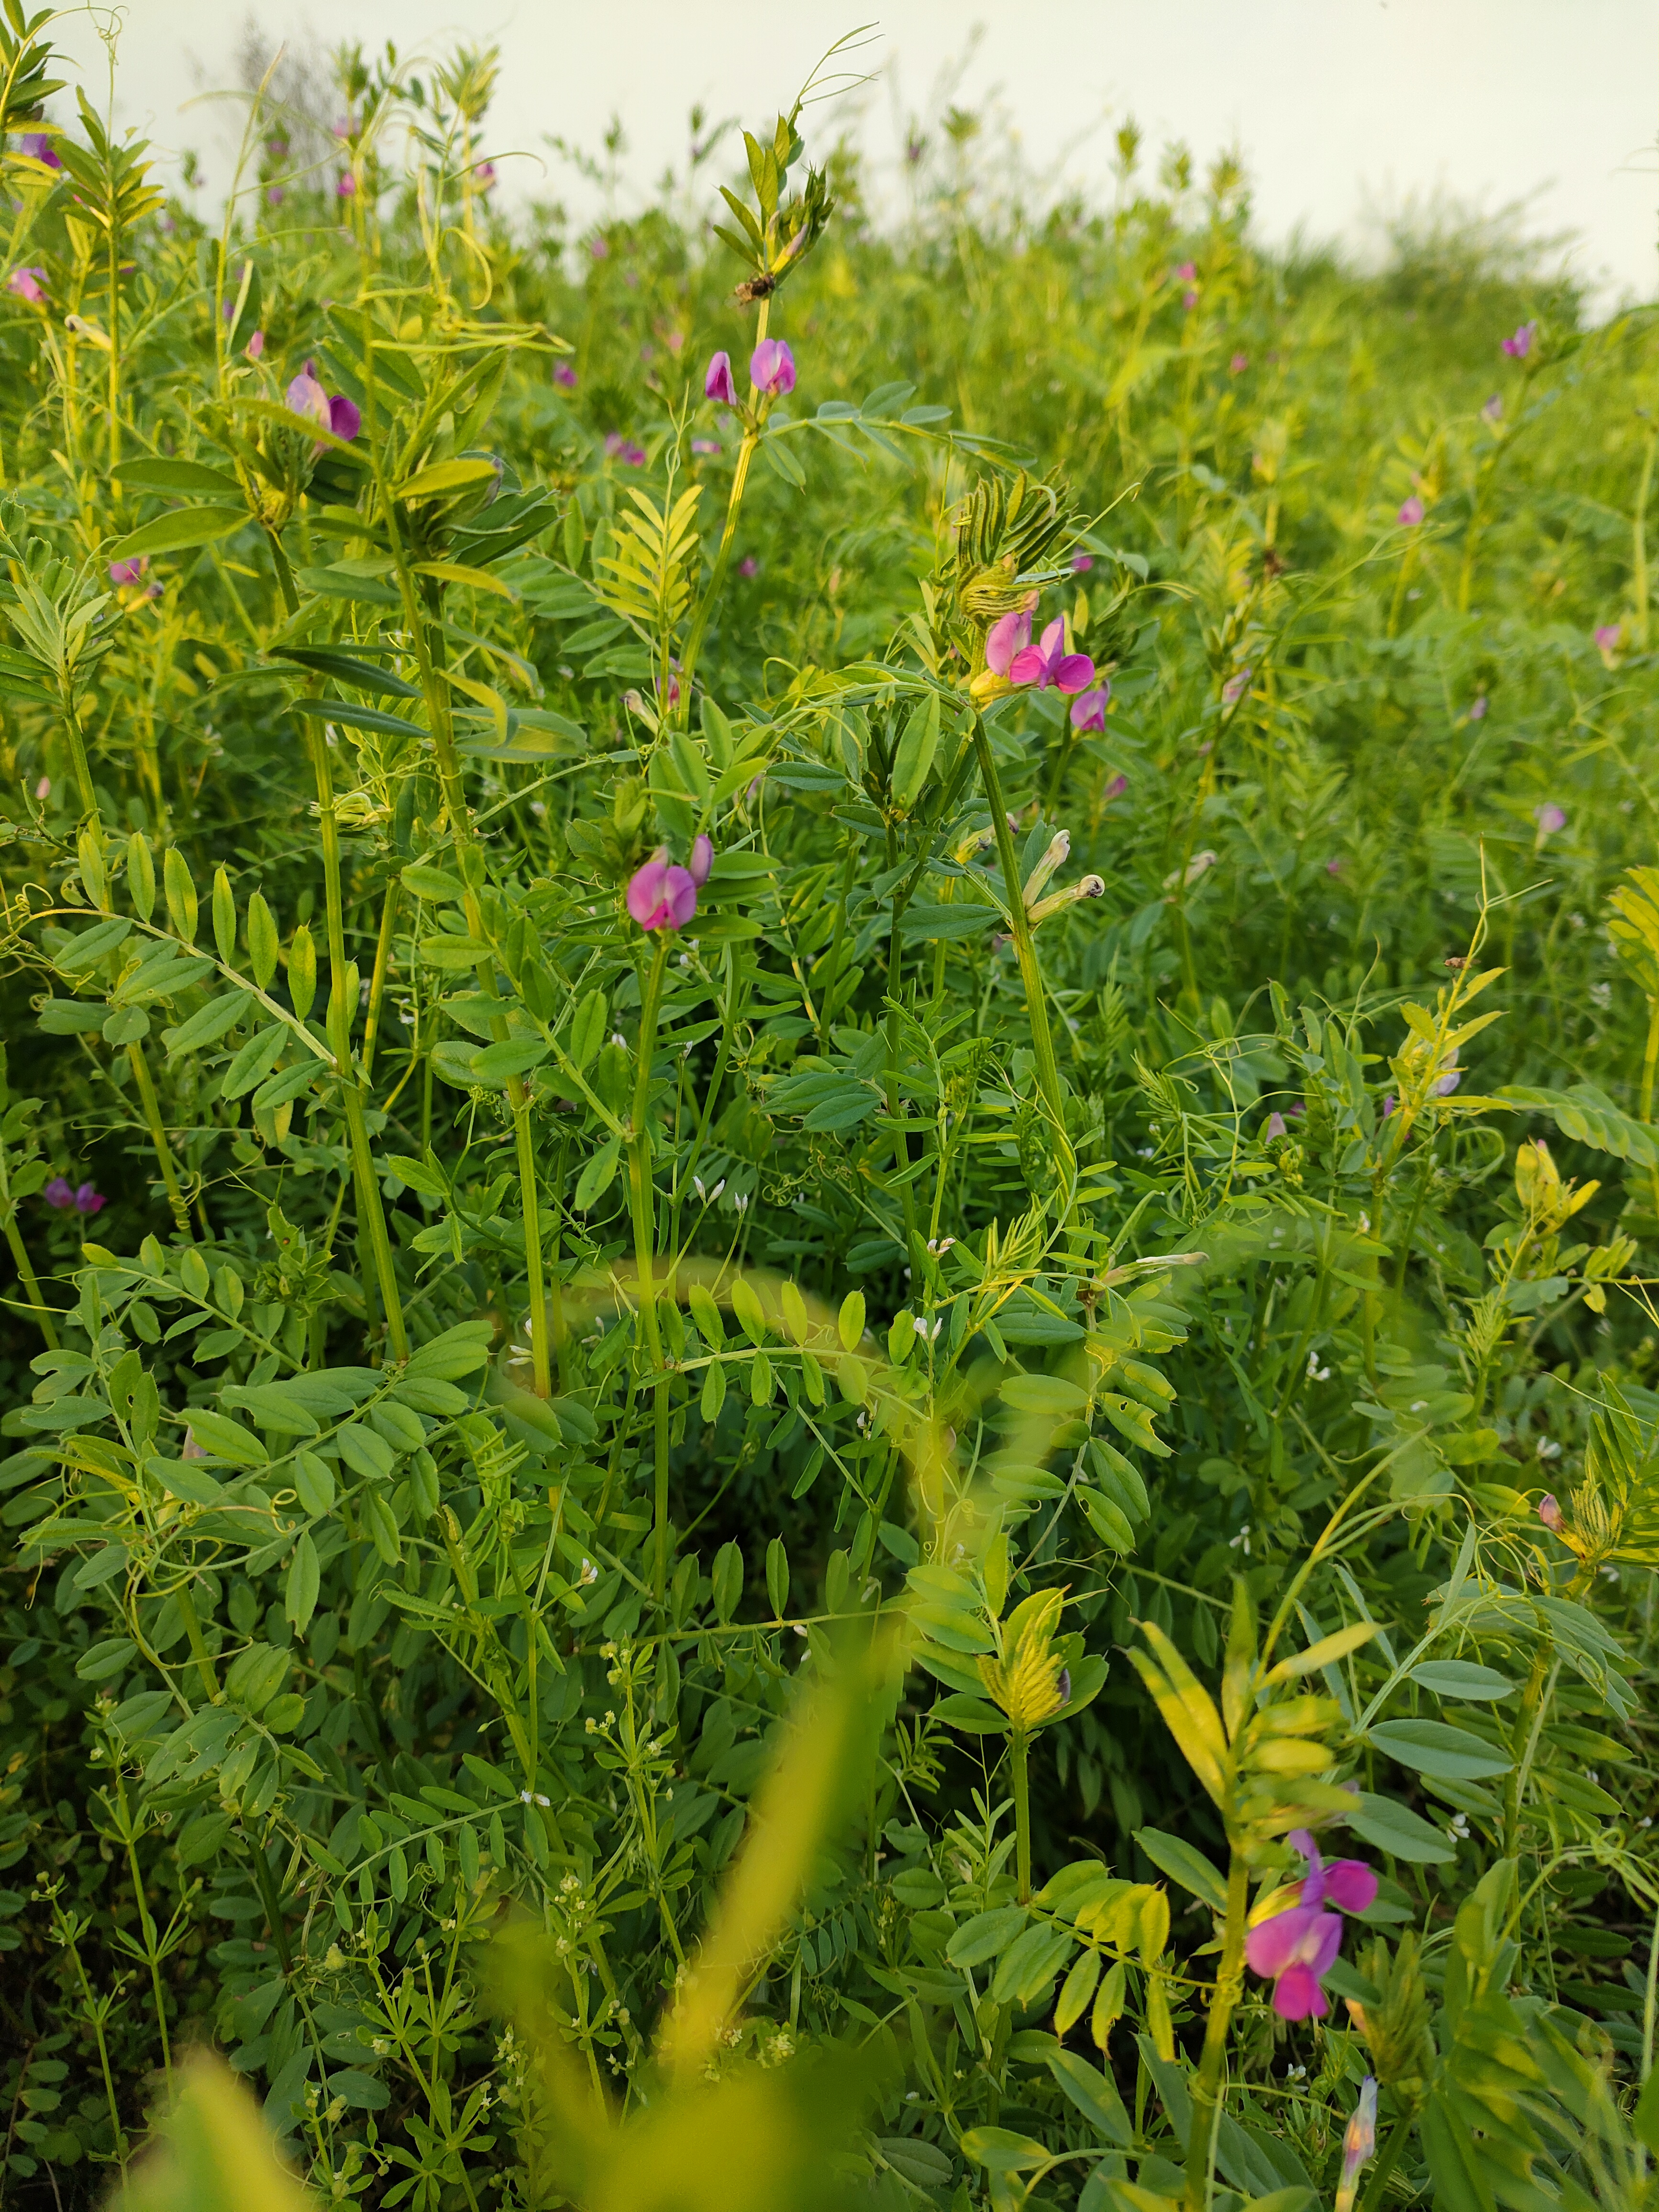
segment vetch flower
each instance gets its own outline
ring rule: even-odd
[[[1071,558],[1070,566],[1074,573],[1085,573],[1091,570],[1094,564],[1092,556],[1085,553],[1074,553]]]
[[[1375,2154],[1377,2086],[1375,2077],[1367,2075],[1362,2084],[1359,2098],[1345,2130],[1341,2170],[1334,2212],[1352,2212],[1357,2196],[1360,2172]]]
[[[13,270],[7,281],[7,289],[15,295],[35,304],[42,304],[45,295],[43,287],[47,271],[42,267],[25,267]]]
[[[1047,626],[1037,646],[1027,646],[1012,659],[1006,673],[1014,685],[1031,685],[1041,690],[1052,685],[1066,695],[1082,692],[1093,682],[1094,664],[1087,655],[1065,652],[1065,621],[1058,618]]]
[[[74,1188],[64,1176],[58,1176],[46,1183],[41,1194],[46,1203],[56,1210],[65,1211],[73,1207],[75,1200]]]
[[[1595,644],[1605,654],[1610,654],[1618,649],[1622,639],[1622,623],[1598,626],[1593,633]]]
[[[473,173],[474,181],[477,187],[483,191],[487,191],[492,189],[496,179],[496,172],[493,162],[486,161],[478,164]]]
[[[1501,394],[1493,393],[1480,410],[1484,418],[1490,422],[1495,423],[1501,418],[1503,412],[1503,403]]]
[[[1340,855],[1328,859],[1325,865],[1327,873],[1334,878],[1340,875],[1343,864]]]
[[[249,359],[258,362],[262,356],[266,344],[264,331],[257,329],[251,335],[245,350]]]
[[[1249,689],[1254,673],[1252,666],[1246,665],[1231,677],[1223,687],[1221,696],[1224,703],[1229,706],[1235,705]]]
[[[568,362],[560,361],[555,366],[553,372],[554,381],[567,389],[574,389],[577,384],[577,372]]]
[[[267,204],[272,207],[281,206],[286,198],[286,190],[283,185],[274,184],[267,187],[265,197]]]
[[[752,579],[758,572],[759,564],[756,556],[750,555],[745,556],[738,565],[737,574],[744,579]]]
[[[337,197],[346,200],[355,196],[357,187],[356,176],[349,170],[338,179],[336,188]]]
[[[734,407],[738,404],[729,354],[723,349],[715,352],[709,361],[705,376],[705,398],[728,407]]]
[[[1425,519],[1425,510],[1424,501],[1413,493],[1401,506],[1397,514],[1397,522],[1401,526],[1413,527],[1421,524]]]
[[[1107,800],[1121,795],[1127,787],[1127,779],[1126,775],[1120,772],[1107,786],[1103,795]]]
[[[664,847],[636,872],[629,884],[626,897],[629,914],[643,930],[652,932],[665,927],[678,931],[696,915],[698,889],[707,879],[714,859],[712,841],[705,836],[695,840],[689,868],[670,863]]]
[[[1276,1110],[1269,1117],[1264,1130],[1264,1139],[1269,1141],[1287,1135],[1287,1126],[1283,1114]]]
[[[723,449],[720,441],[707,438],[694,438],[691,441],[691,450],[694,454],[707,457],[718,456]]]
[[[142,555],[108,564],[107,574],[110,581],[118,587],[135,586],[141,582],[149,566],[148,556]]]
[[[1322,1982],[1340,1951],[1343,1924],[1338,1915],[1325,1909],[1328,1899],[1342,1912],[1364,1912],[1375,1899],[1378,1887],[1376,1874],[1362,1862],[1339,1859],[1326,1865],[1310,1831],[1297,1829],[1287,1838],[1308,1865],[1296,1904],[1255,1926],[1247,1936],[1246,1959],[1252,1971],[1273,1983],[1272,2003],[1282,2018],[1291,2021],[1323,2016],[1329,2008]]]
[[[1103,682],[1099,686],[1083,692],[1074,698],[1070,712],[1070,720],[1073,726],[1080,732],[1103,732],[1106,710],[1110,696],[1109,682]]]
[[[1544,802],[1534,811],[1533,817],[1537,826],[1539,843],[1565,828],[1568,817],[1556,802]]]
[[[1185,284],[1190,284],[1195,281],[1197,272],[1194,263],[1189,260],[1182,264],[1176,269],[1175,275],[1176,279]]]
[[[54,170],[60,170],[63,165],[53,147],[51,137],[46,132],[35,131],[23,134],[20,140],[20,151],[25,155]]]
[[[1031,619],[1029,611],[1005,614],[990,629],[986,640],[987,666],[996,675],[1007,678],[1015,658],[1028,647],[1030,636]]]
[[[1397,1095],[1392,1092],[1384,1095],[1381,1109],[1381,1118],[1384,1120],[1391,1117],[1397,1107]]]
[[[1475,696],[1468,711],[1468,719],[1472,721],[1479,721],[1485,718],[1488,710],[1488,698],[1484,693]]]
[[[1230,373],[1236,375],[1244,373],[1249,368],[1249,356],[1242,351],[1234,353],[1230,361]]]
[[[1539,1518],[1552,1533],[1559,1533],[1564,1522],[1564,1515],[1553,1493],[1546,1493],[1540,1502],[1537,1510]],[[50,1198],[52,1186],[48,1186],[47,1194]]]
[[[1501,343],[1504,355],[1515,359],[1525,359],[1531,350],[1537,327],[1536,319],[1530,319],[1517,328],[1511,337],[1504,338]]]
[[[796,368],[793,355],[787,342],[769,338],[762,340],[752,353],[750,368],[751,381],[757,391],[765,396],[785,396],[793,392],[796,382]]]

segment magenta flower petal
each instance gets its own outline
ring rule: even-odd
[[[1087,655],[1074,653],[1062,656],[1053,666],[1053,682],[1061,693],[1069,695],[1085,692],[1093,680],[1095,672],[1093,661]]]
[[[1040,647],[1029,647],[1014,656],[1006,672],[1010,682],[1017,685],[1036,684],[1039,689],[1043,687],[1047,678],[1047,664]]]
[[[81,1185],[74,1194],[75,1209],[82,1215],[94,1214],[105,1206],[106,1200],[88,1181]]]
[[[357,436],[361,425],[360,410],[343,394],[336,394],[329,399],[329,427],[336,438],[349,442]]]
[[[690,862],[689,872],[696,886],[700,889],[707,881],[714,864],[714,850],[711,839],[706,835],[701,835],[694,841]]]
[[[1246,1941],[1246,1959],[1251,1970],[1267,1978],[1280,1975],[1296,1959],[1304,1956],[1313,1932],[1320,1923],[1328,1921],[1340,1935],[1340,1923],[1315,1905],[1298,1905],[1282,1911],[1249,1930]]]
[[[556,364],[553,372],[554,381],[568,390],[574,388],[577,383],[576,371],[569,362],[562,361]]]
[[[246,352],[250,359],[257,361],[263,356],[265,344],[264,334],[262,330],[256,329],[252,334],[247,343]]]
[[[625,898],[630,915],[641,927],[647,928],[659,927],[664,897],[664,888],[669,866],[665,851],[661,850],[636,871],[629,881]]]
[[[668,868],[664,884],[666,926],[678,931],[691,920],[696,912],[698,885],[690,871],[676,866]]]
[[[1397,522],[1401,526],[1413,527],[1421,524],[1425,519],[1425,508],[1422,499],[1413,494],[1403,502],[1398,511]]]
[[[44,300],[43,282],[46,274],[44,268],[21,267],[12,272],[7,281],[7,290],[33,303],[40,303]]]
[[[986,641],[987,665],[997,675],[1006,677],[1010,675],[1012,661],[1030,644],[1030,618],[1029,612],[1013,612],[1004,615],[992,626]]]
[[[1080,732],[1103,732],[1106,708],[1110,698],[1110,683],[1103,683],[1099,687],[1084,691],[1073,700],[1070,717],[1073,726]]]
[[[1378,1889],[1377,1876],[1371,1868],[1360,1861],[1346,1859],[1331,1862],[1324,1869],[1325,1895],[1345,1913],[1363,1913],[1375,1902]]]
[[[792,352],[786,342],[769,338],[760,341],[750,359],[750,378],[757,390],[768,396],[785,396],[794,390],[797,372]]]
[[[1276,1979],[1272,1997],[1273,2008],[1286,2021],[1298,2021],[1309,2017],[1323,2017],[1328,2010],[1328,2002],[1317,1975],[1310,1966],[1297,1961]]]
[[[726,406],[736,406],[737,399],[729,355],[724,350],[719,350],[711,356],[705,376],[705,397]]]
[[[331,429],[331,416],[328,398],[308,365],[289,385],[285,394],[285,403],[290,411],[314,422],[325,429]]]

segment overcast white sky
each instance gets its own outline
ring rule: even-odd
[[[251,12],[269,37],[316,50],[345,38],[429,51],[453,32],[501,44],[505,68],[489,134],[493,145],[543,155],[503,171],[505,188],[556,195],[579,214],[594,206],[591,193],[544,145],[551,134],[596,146],[611,113],[620,112],[631,144],[624,180],[638,194],[685,148],[685,112],[694,100],[751,123],[786,105],[823,48],[866,15],[878,15],[880,81],[866,96],[863,130],[873,156],[890,165],[899,143],[895,117],[928,110],[977,19],[984,32],[955,97],[1000,105],[1038,168],[1061,158],[1072,180],[1107,191],[1112,127],[1132,112],[1152,143],[1182,137],[1202,161],[1229,143],[1240,146],[1253,179],[1260,233],[1276,240],[1294,228],[1363,244],[1368,216],[1443,194],[1488,211],[1525,199],[1531,229],[1577,234],[1576,261],[1606,306],[1622,296],[1659,297],[1659,9],[1651,0],[998,0],[979,8],[951,0],[796,0],[787,6],[735,0],[126,0],[116,119],[141,125],[161,146],[202,151],[210,191],[228,172],[222,109],[184,105],[204,89],[236,82],[235,53]],[[98,69],[98,40],[84,16],[61,26],[64,42]]]

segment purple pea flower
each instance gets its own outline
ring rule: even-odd
[[[148,556],[141,555],[131,558],[110,562],[107,571],[109,580],[118,588],[136,586],[141,582],[149,566]]]
[[[93,1215],[101,1210],[106,1202],[105,1198],[89,1181],[78,1187],[74,1194],[74,1204],[76,1211],[82,1215]]]
[[[1468,720],[1478,721],[1485,719],[1488,710],[1488,698],[1484,693],[1476,696],[1468,708]]]
[[[744,557],[738,565],[738,573],[739,576],[747,580],[754,578],[758,572],[759,564],[756,556],[750,555]]]
[[[1340,856],[1335,856],[1327,860],[1325,866],[1327,873],[1334,878],[1340,875],[1343,864]]]
[[[496,172],[493,162],[486,161],[478,164],[474,173],[474,181],[479,189],[487,191],[492,189],[496,179]]]
[[[312,420],[325,429],[332,429],[329,399],[316,375],[314,361],[307,360],[304,368],[290,383],[285,394],[285,404],[291,412]]]
[[[1564,1515],[1553,1493],[1547,1493],[1540,1500],[1537,1510],[1539,1518],[1552,1533],[1559,1533],[1563,1526]],[[52,1187],[48,1185],[48,1196]]]
[[[1230,374],[1236,375],[1241,374],[1247,371],[1249,365],[1248,355],[1241,351],[1234,353],[1230,361]]]
[[[711,840],[704,835],[694,841],[689,868],[669,863],[665,847],[660,849],[632,876],[625,896],[630,915],[643,930],[650,933],[664,927],[678,931],[691,920],[696,912],[697,890],[707,879],[713,865],[714,849]]]
[[[646,452],[635,441],[626,438],[620,433],[613,432],[607,434],[604,443],[604,450],[608,458],[620,460],[626,465],[632,467],[644,466],[647,459]]]
[[[1536,319],[1530,319],[1517,328],[1512,336],[1501,341],[1503,353],[1510,358],[1525,360],[1531,350],[1537,328]]]
[[[1598,626],[1593,633],[1595,644],[1605,654],[1610,654],[1618,649],[1622,639],[1622,623]]]
[[[361,427],[361,412],[351,400],[343,394],[335,394],[329,398],[330,428],[335,438],[349,443],[356,438]]]
[[[1565,828],[1568,817],[1559,805],[1553,801],[1542,803],[1534,811],[1533,818],[1537,826],[1540,842]]]
[[[1127,779],[1126,775],[1120,772],[1106,787],[1103,795],[1108,800],[1121,795],[1127,789]]]
[[[63,165],[54,149],[51,137],[47,133],[36,131],[23,134],[20,140],[20,151],[25,155],[53,170],[61,170]]]
[[[691,450],[694,454],[705,457],[717,457],[721,453],[722,447],[720,441],[706,438],[694,438],[691,441]]]
[[[1322,1981],[1335,1960],[1341,1942],[1342,1921],[1325,1908],[1327,1899],[1342,1912],[1358,1913],[1367,1910],[1377,1894],[1377,1878],[1370,1866],[1355,1860],[1336,1860],[1326,1865],[1310,1831],[1297,1829],[1287,1838],[1308,1865],[1296,1904],[1249,1930],[1245,1954],[1251,1970],[1273,1982],[1272,2004],[1282,2018],[1293,2021],[1325,2015],[1329,2008]]]
[[[1194,263],[1189,260],[1179,264],[1175,272],[1176,279],[1188,286],[1195,281],[1197,272]]]
[[[1091,570],[1094,564],[1092,557],[1085,553],[1074,553],[1071,558],[1070,566],[1074,573],[1085,573]]]
[[[1070,712],[1070,720],[1073,726],[1080,732],[1103,732],[1106,710],[1110,696],[1110,684],[1103,682],[1099,686],[1084,692],[1074,698]]]
[[[1425,519],[1425,510],[1424,501],[1413,493],[1400,507],[1396,518],[1399,525],[1407,527],[1413,527],[1421,524]]]
[[[786,396],[795,389],[796,367],[791,349],[786,342],[769,338],[762,340],[752,353],[750,368],[751,381],[757,392],[769,397]]]
[[[1009,677],[1013,659],[1029,646],[1032,618],[1028,610],[1003,615],[990,629],[986,640],[986,657],[988,667],[998,676]]]
[[[355,196],[358,187],[355,175],[348,171],[338,179],[336,188],[337,197],[342,199],[348,199]]]
[[[251,336],[246,349],[248,358],[256,362],[262,357],[265,344],[265,337],[262,330],[256,329]]]
[[[41,304],[45,299],[44,283],[47,272],[43,267],[20,267],[9,276],[6,289],[14,295],[34,304]]]
[[[705,397],[722,405],[735,408],[737,398],[729,355],[723,349],[715,352],[709,360],[705,376]]]
[[[1269,1116],[1263,1133],[1264,1140],[1268,1141],[1285,1137],[1287,1133],[1287,1124],[1282,1113],[1274,1110]]]
[[[1385,1120],[1392,1116],[1396,1109],[1397,1103],[1396,1093],[1389,1092],[1384,1096],[1381,1109],[1381,1118]]]
[[[1253,668],[1248,665],[1235,673],[1224,685],[1221,695],[1223,702],[1229,706],[1235,705],[1249,689],[1253,675]]]
[[[556,383],[567,389],[575,389],[577,383],[577,374],[573,366],[566,361],[560,361],[554,366],[553,377]]]
[[[58,1175],[46,1184],[41,1194],[47,1204],[58,1211],[65,1211],[73,1207],[75,1200],[74,1189],[66,1177]]]
[[[1012,659],[1007,672],[1010,681],[1017,685],[1031,685],[1041,690],[1053,685],[1066,695],[1082,692],[1093,682],[1094,665],[1087,655],[1065,653],[1065,623],[1058,618],[1047,626],[1037,646],[1027,646]]]
[[[286,198],[286,188],[280,185],[274,184],[267,187],[265,195],[267,204],[274,208],[281,205]]]

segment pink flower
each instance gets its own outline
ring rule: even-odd
[[[1381,1118],[1385,1120],[1391,1117],[1395,1110],[1397,1103],[1396,1094],[1391,1092],[1384,1095],[1381,1109]]]
[[[24,133],[20,139],[20,151],[25,155],[54,170],[60,170],[63,165],[54,149],[50,136],[43,131]]]
[[[1488,710],[1488,701],[1486,694],[1480,694],[1473,701],[1468,709],[1468,720],[1478,721],[1485,718]]]
[[[1070,712],[1070,718],[1073,726],[1081,732],[1103,732],[1106,710],[1110,696],[1109,683],[1103,683],[1097,687],[1084,692],[1074,699]]]
[[[1414,493],[1401,505],[1397,515],[1397,522],[1401,526],[1413,527],[1423,523],[1425,513],[1425,502]]]
[[[107,571],[109,580],[118,587],[136,586],[141,581],[148,568],[148,556],[141,556],[109,563]]]
[[[1197,273],[1194,264],[1189,260],[1180,264],[1174,272],[1176,279],[1185,284],[1190,284],[1195,281]]]
[[[1565,811],[1555,802],[1545,802],[1534,810],[1533,817],[1538,828],[1540,841],[1565,829],[1567,820]]]
[[[267,204],[274,208],[281,205],[286,198],[286,189],[283,185],[274,184],[267,187],[265,197]]]
[[[356,176],[350,172],[347,172],[338,179],[336,188],[337,197],[343,199],[351,198],[356,194],[357,188]]]
[[[39,780],[35,787],[35,796],[38,800],[43,801],[50,796],[52,787],[51,778],[43,775]]]
[[[313,420],[325,429],[332,429],[329,398],[316,376],[314,362],[308,360],[301,374],[292,380],[285,394],[285,403],[290,412]]]
[[[1182,305],[1184,309],[1190,311],[1198,304],[1199,294],[1196,289],[1190,289],[1182,295]]]
[[[74,1194],[75,1211],[83,1215],[92,1215],[101,1210],[106,1201],[89,1181],[79,1186]]]
[[[1539,1518],[1552,1533],[1559,1533],[1564,1522],[1564,1516],[1553,1493],[1545,1493],[1537,1508]],[[48,1186],[47,1196],[51,1194],[52,1186]]]
[[[1026,646],[1012,661],[1007,672],[1010,681],[1018,686],[1030,684],[1041,690],[1051,685],[1066,694],[1081,693],[1093,681],[1094,665],[1088,655],[1065,653],[1065,623],[1058,618],[1048,625],[1037,647]]]
[[[594,260],[603,260],[608,258],[611,250],[608,242],[601,236],[596,236],[590,243],[590,254]]]
[[[486,161],[478,164],[473,173],[475,183],[479,189],[487,191],[492,189],[496,179],[496,172],[492,162]]]
[[[694,454],[705,457],[718,457],[723,450],[720,441],[705,438],[694,438],[691,441],[691,450]]]
[[[738,564],[738,573],[740,577],[750,580],[757,574],[759,564],[756,556],[745,556]]]
[[[1490,422],[1495,423],[1501,419],[1503,412],[1503,403],[1501,395],[1493,393],[1480,410],[1483,417]]]
[[[1030,644],[1031,617],[1029,611],[1005,614],[991,628],[986,639],[986,657],[988,667],[996,675],[1008,677],[1014,658]]]
[[[75,1211],[83,1215],[94,1214],[107,1202],[89,1181],[76,1188],[72,1188],[66,1177],[59,1176],[46,1184],[42,1194],[47,1203],[59,1212]]]
[[[1103,797],[1109,800],[1122,794],[1127,789],[1127,779],[1126,775],[1120,773],[1106,786]]]
[[[1277,1110],[1269,1116],[1264,1130],[1264,1139],[1269,1141],[1287,1135],[1287,1126],[1284,1115]]]
[[[1512,336],[1502,340],[1502,350],[1505,356],[1516,359],[1525,359],[1531,350],[1537,327],[1536,319],[1531,319],[1519,326]]]
[[[1094,564],[1092,557],[1085,553],[1074,553],[1071,559],[1070,565],[1074,573],[1085,573],[1091,570]]]
[[[1352,2212],[1360,2172],[1375,2154],[1377,2086],[1375,2078],[1368,2075],[1362,2083],[1358,2100],[1346,2126],[1343,2141],[1343,2154],[1334,2212]]]
[[[1273,1981],[1272,2003],[1281,2017],[1290,2020],[1323,2016],[1329,2008],[1321,1983],[1340,1950],[1341,1919],[1324,1909],[1328,1899],[1343,1912],[1364,1912],[1377,1894],[1377,1878],[1362,1861],[1338,1860],[1326,1865],[1310,1831],[1297,1830],[1287,1838],[1308,1864],[1296,1905],[1251,1929],[1246,1941],[1246,1958],[1252,1971]]]
[[[1236,375],[1243,374],[1249,366],[1248,355],[1241,351],[1236,353],[1231,356],[1229,366],[1231,374]]]
[[[256,329],[251,336],[246,349],[246,355],[251,360],[257,361],[262,357],[265,345],[265,337],[262,330]]]
[[[737,400],[729,355],[724,349],[714,352],[709,362],[705,374],[705,397],[722,405],[735,408]]]
[[[644,449],[633,441],[623,437],[620,433],[614,432],[607,434],[604,443],[604,450],[608,458],[620,460],[626,465],[632,467],[644,466],[647,458]]]
[[[1605,654],[1610,654],[1618,649],[1622,639],[1622,623],[1598,626],[1594,632],[1594,641],[1597,647]]]
[[[1326,872],[1332,877],[1340,876],[1343,864],[1340,856],[1334,856],[1326,862]]]
[[[343,393],[331,396],[328,404],[330,416],[329,427],[336,438],[346,442],[355,440],[361,427],[360,410]]]
[[[1248,691],[1253,675],[1253,668],[1248,665],[1235,673],[1223,687],[1221,696],[1224,703],[1229,706],[1234,705]]]
[[[787,342],[769,338],[762,340],[752,353],[750,368],[751,381],[757,391],[766,396],[785,396],[793,392],[796,382],[796,368],[793,355]]]
[[[574,389],[577,384],[577,374],[573,366],[566,361],[561,361],[554,367],[553,374],[555,382],[567,389]]]
[[[42,303],[45,296],[43,286],[47,272],[43,267],[21,267],[12,272],[7,281],[7,289],[15,295],[35,304]]]
[[[712,842],[704,836],[694,842],[690,869],[670,864],[665,847],[634,873],[627,889],[626,900],[630,915],[643,930],[651,932],[665,927],[678,931],[691,920],[696,912],[697,890],[708,877],[714,858]]]

